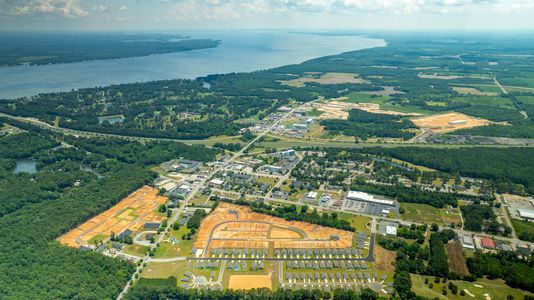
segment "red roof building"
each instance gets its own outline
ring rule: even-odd
[[[482,246],[485,248],[491,249],[495,249],[495,245],[493,240],[487,237],[482,237],[481,240]]]

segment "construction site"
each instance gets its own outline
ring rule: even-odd
[[[456,130],[488,125],[492,123],[487,120],[481,118],[477,118],[457,112],[452,112],[454,113],[449,113],[416,118],[411,119],[414,124],[420,128],[425,130],[430,131],[437,133],[442,133],[451,132]]]
[[[345,102],[346,97],[342,97],[340,98],[333,99],[330,101],[316,104],[316,109],[322,112],[319,118],[322,119],[340,119],[344,120],[348,119],[349,115],[349,111],[353,109],[359,109],[367,112],[380,114],[395,115],[418,115],[414,113],[409,114],[400,112],[384,110],[381,109],[379,104],[373,103],[357,103]]]
[[[82,246],[95,244],[96,241],[103,241],[108,239],[113,234],[119,234],[127,230],[134,232],[139,231],[147,223],[158,223],[163,221],[166,217],[156,212],[158,206],[167,202],[168,198],[159,195],[159,190],[155,188],[147,186],[143,186],[106,211],[90,219],[84,223],[58,238],[60,243],[71,247],[79,248]]]
[[[254,212],[248,207],[224,203],[220,203],[218,207],[203,220],[195,244],[195,249],[203,249],[203,253],[208,254],[210,249],[219,248],[237,248],[260,249],[294,248],[298,249],[317,248],[348,248],[352,246],[353,236],[352,232],[296,221],[289,221],[279,218]]]

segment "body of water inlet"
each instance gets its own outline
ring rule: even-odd
[[[215,48],[148,56],[106,60],[97,60],[63,64],[7,67],[0,68],[0,99],[14,98],[48,92],[53,92],[115,84],[184,78],[191,79],[212,74],[252,71],[299,63],[314,58],[369,48],[385,46],[386,42],[381,39],[375,39],[362,36],[340,36],[293,33],[278,31],[217,31],[213,32],[198,32],[186,33],[192,38],[205,38],[221,40],[221,44]]]

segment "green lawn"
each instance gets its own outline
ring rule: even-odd
[[[420,222],[427,224],[435,223],[440,224],[449,223],[460,224],[461,220],[460,216],[457,210],[439,209],[426,204],[406,203],[401,203],[401,207],[405,209],[405,213],[401,215],[402,219],[407,221]]]
[[[499,107],[509,108],[513,108],[513,104],[511,100],[507,98],[496,96],[483,96],[465,95],[465,96],[453,98],[452,102],[465,102],[469,103],[473,105],[485,105]]]
[[[124,253],[139,257],[142,257],[148,252],[149,248],[148,246],[139,245],[135,245],[133,244],[131,245],[126,245],[123,250]]]
[[[472,299],[476,300],[481,299],[486,299],[484,294],[488,294],[492,300],[497,300],[506,299],[508,295],[512,295],[516,299],[523,299],[525,295],[530,294],[527,292],[512,288],[508,286],[501,280],[496,280],[480,279],[473,283],[464,281],[451,281],[458,286],[458,294],[454,295],[448,290],[447,296],[443,296],[441,292],[443,285],[448,285],[448,283],[434,283],[434,277],[417,275],[412,274],[412,290],[418,295],[430,298],[447,299],[455,300],[458,299]],[[460,291],[465,289],[474,295],[474,298],[468,295],[464,296],[459,295]],[[425,278],[429,278],[429,282],[432,282],[434,286],[431,290],[424,282]],[[481,287],[474,286],[476,285],[481,286]]]
[[[511,219],[512,224],[517,235],[519,237],[523,234],[529,234],[530,236],[534,236],[534,223],[526,221]]]
[[[338,213],[338,218],[349,221],[352,227],[356,228],[358,231],[363,232],[370,232],[370,230],[366,225],[371,222],[371,218],[363,216],[359,216],[346,213]]]
[[[95,236],[88,241],[89,244],[94,245],[100,245],[106,238],[106,236],[101,233],[99,233],[99,234]]]

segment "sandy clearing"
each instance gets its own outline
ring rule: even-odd
[[[438,133],[442,133],[449,132],[457,130],[487,125],[492,123],[491,121],[480,118],[477,118],[467,115],[460,113],[454,112],[444,114],[428,116],[420,118],[415,118],[411,119],[414,124],[420,128],[430,131]]]
[[[228,288],[238,290],[248,290],[256,288],[267,288],[272,289],[272,281],[271,274],[267,275],[231,275],[229,279],[229,283]]]

